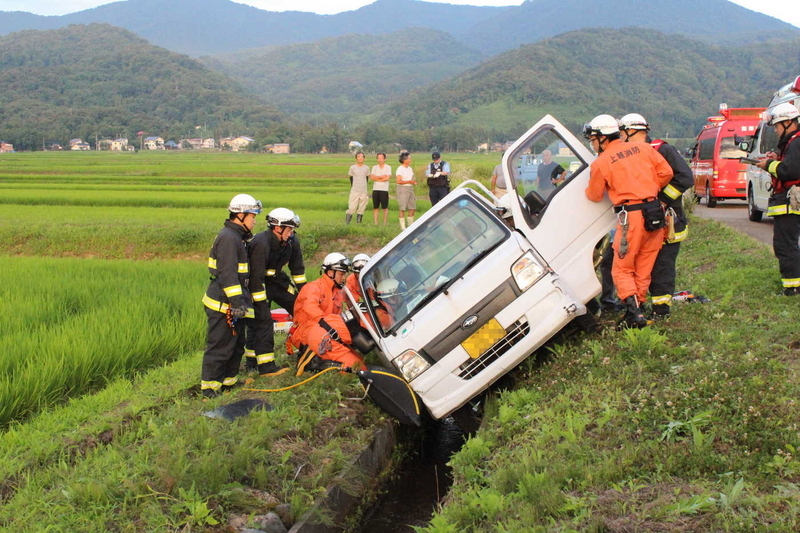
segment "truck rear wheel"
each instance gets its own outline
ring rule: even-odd
[[[747,198],[748,217],[750,221],[759,222],[762,220],[763,212],[757,209],[755,205],[753,190],[752,185],[748,185]]]
[[[708,208],[713,208],[717,206],[717,199],[713,196],[711,186],[707,181],[706,186],[706,204]]]

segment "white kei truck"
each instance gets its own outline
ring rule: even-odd
[[[595,323],[586,306],[601,290],[593,261],[595,249],[613,227],[616,219],[607,196],[598,204],[585,197],[593,154],[559,122],[546,115],[507,150],[502,160],[510,191],[517,189],[524,196],[511,203],[515,229],[504,223],[495,207],[496,199],[483,185],[474,181],[464,182],[372,257],[359,276],[365,303],[359,310],[349,292],[348,297],[387,365],[399,371],[435,420],[445,417],[462,408],[574,320],[589,326]],[[382,280],[395,280],[402,289],[403,304],[395,306],[388,317],[375,295]],[[556,188],[548,181],[554,164],[560,164],[567,173],[566,181]],[[547,198],[537,194],[546,190]]]
[[[768,202],[771,191],[771,177],[769,173],[753,165],[748,165],[746,176],[748,214],[749,221],[759,222],[768,209]],[[748,158],[757,159],[765,157],[767,152],[776,150],[778,138],[771,126],[763,118],[753,139],[740,143],[740,148],[749,153]],[[794,81],[780,88],[773,96],[763,116],[767,116],[776,105],[787,102],[791,103],[800,110],[800,75]]]

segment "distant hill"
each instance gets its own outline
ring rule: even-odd
[[[478,63],[483,55],[464,46],[447,33],[437,32],[422,28],[410,28],[379,36],[355,34],[325,39],[316,42],[242,51],[222,56],[199,58],[205,65],[228,75],[256,94],[265,97],[280,110],[298,118],[319,118],[320,113],[339,119],[345,115],[362,113],[410,90],[451,77]]]
[[[107,23],[127,29],[155,44],[173,51],[194,55],[209,55],[257,47],[315,41],[323,38],[354,33],[375,34],[390,32],[412,27],[425,27],[448,32],[461,32],[509,8],[467,6],[409,0],[380,0],[356,10],[332,15],[321,15],[297,11],[271,12],[226,0],[126,0],[62,16],[45,17],[19,12],[0,12],[0,34],[30,29],[54,29],[72,24]]]
[[[86,26],[77,25],[57,30],[20,32],[0,38],[0,93],[4,96],[0,109],[0,139],[14,143],[19,150],[40,147],[43,142],[64,142],[74,137],[94,138],[95,132],[101,137],[121,134],[134,138],[137,131],[146,131],[152,134],[181,136],[193,132],[196,125],[214,126],[220,134],[238,133],[248,126],[262,126],[281,120],[275,109],[246,94],[236,83],[188,58],[152,45],[128,31],[103,24],[93,24]]]
[[[592,0],[528,0],[519,6],[496,14],[463,32],[453,31],[454,35],[475,48],[493,54],[581,28],[614,28],[637,27],[684,35],[701,41],[728,45],[744,45],[752,43],[800,38],[800,28],[763,14],[752,11],[726,0],[663,0],[656,2],[645,0],[614,0],[607,2]]]
[[[518,135],[545,113],[551,113],[574,130],[596,114],[639,112],[652,121],[661,135],[694,136],[707,117],[715,113],[721,101],[732,107],[765,105],[774,91],[800,71],[800,40],[789,43],[768,43],[740,48],[717,47],[673,35],[667,35],[651,30],[633,29],[588,29],[572,32],[501,54],[455,77],[415,92],[384,108],[381,120],[399,127],[419,130],[445,125],[479,126]]]
[[[212,55],[257,47],[285,45],[356,33],[375,35],[415,27],[429,28],[433,33],[450,33],[471,49],[490,55],[580,28],[591,27],[617,28],[634,26],[683,35],[713,43],[743,45],[769,40],[783,40],[800,37],[800,29],[768,16],[751,11],[726,0],[663,0],[656,2],[641,0],[613,0],[603,3],[592,0],[528,0],[519,6],[497,7],[480,7],[410,0],[380,0],[356,10],[329,15],[293,11],[271,12],[226,0],[126,0],[62,16],[45,17],[19,12],[0,12],[0,35],[28,29],[54,29],[73,24],[107,23],[127,29],[155,44],[173,51],[194,55]]]

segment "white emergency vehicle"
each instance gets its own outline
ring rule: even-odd
[[[484,186],[474,181],[463,183],[372,257],[358,278],[366,304],[360,315],[387,364],[396,367],[434,418],[439,419],[459,409],[524,360],[574,319],[586,327],[595,321],[585,306],[601,289],[593,263],[594,250],[615,224],[611,201],[591,202],[585,196],[593,154],[549,114],[515,142],[502,159],[506,174],[525,198],[511,202],[515,229],[505,223],[495,210],[496,200]],[[558,154],[541,172],[549,176],[554,162],[572,170],[565,181],[544,198],[537,193],[537,181],[520,179],[523,167],[543,163],[542,153]]]
[[[765,119],[776,105],[787,102],[791,103],[800,110],[800,75],[794,81],[782,87],[775,93],[763,115],[756,134],[752,142],[746,142],[740,143],[740,147],[749,153],[749,157],[753,159],[761,159],[770,151],[775,151],[779,139],[772,128]],[[753,165],[748,165],[746,173],[748,216],[751,221],[759,222],[768,209],[768,201],[771,190],[771,177],[769,173]]]

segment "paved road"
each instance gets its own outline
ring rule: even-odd
[[[695,206],[694,214],[700,217],[716,220],[728,225],[770,246],[772,245],[773,224],[771,218],[764,216],[761,222],[753,222],[748,219],[746,202],[742,201],[728,200],[723,202],[719,202],[715,208],[709,208],[702,204]]]

